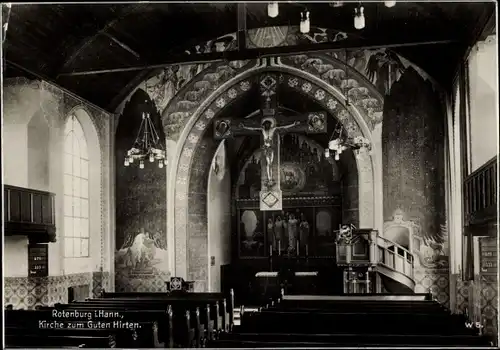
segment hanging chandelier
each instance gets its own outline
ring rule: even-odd
[[[138,134],[131,149],[128,150],[125,159],[124,165],[128,166],[136,161],[139,161],[139,168],[143,170],[145,159],[149,159],[149,163],[158,162],[158,167],[162,169],[164,165],[167,165],[166,153],[150,117],[150,114],[142,112],[142,119]]]
[[[394,7],[396,5],[396,1],[384,1],[384,5],[389,8]]]
[[[343,126],[338,122],[328,143],[328,146],[325,150],[325,157],[329,158],[332,152],[335,160],[338,161],[342,153],[350,148],[358,155],[361,150],[371,151],[371,145],[368,139],[360,136],[353,138],[349,138],[344,136],[343,131]]]

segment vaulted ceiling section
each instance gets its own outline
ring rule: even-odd
[[[302,51],[315,50],[388,46],[424,69],[444,86],[449,86],[457,64],[473,41],[477,39],[487,23],[495,23],[495,6],[494,2],[458,3],[445,2],[425,3],[398,3],[394,8],[386,8],[382,2],[363,4],[367,27],[356,31],[353,26],[353,13],[357,3],[346,3],[337,8],[330,3],[281,3],[279,16],[273,18],[267,17],[267,3],[248,3],[243,6],[236,3],[213,3],[72,4],[13,4],[8,19],[8,28],[3,48],[5,77],[22,76],[43,78],[59,85],[103,108],[112,112],[137,84],[155,69],[163,65],[188,61],[209,61],[215,59],[249,59],[268,54],[284,55]],[[240,44],[246,41],[245,30],[260,27],[298,25],[301,11],[306,8],[310,13],[312,27],[326,28],[348,33],[348,39],[338,43],[323,43],[290,48],[276,48],[272,51],[241,48],[232,53],[187,54],[186,50],[227,33],[242,32]]]

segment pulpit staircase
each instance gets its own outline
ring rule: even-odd
[[[337,266],[343,269],[344,294],[361,293],[380,293],[385,292],[403,294],[413,294],[415,286],[414,275],[414,256],[408,249],[386,238],[380,236],[376,230],[366,229],[351,230],[347,235],[341,235],[337,244]]]

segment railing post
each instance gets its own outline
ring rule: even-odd
[[[234,290],[232,287],[230,290],[230,308],[229,319],[229,323],[230,331],[233,327],[234,323],[234,315],[235,305]]]
[[[376,265],[378,261],[377,256],[378,251],[377,248],[377,241],[378,231],[374,230],[371,230],[369,234],[370,254],[370,263],[372,266]]]
[[[344,294],[348,294],[349,290],[348,289],[349,283],[348,278],[349,278],[347,270],[344,269],[343,274],[343,290]]]
[[[365,278],[366,276],[365,284],[366,282],[366,288],[365,292],[366,294],[370,294],[371,288],[371,281],[370,279],[371,267],[368,267],[367,270]]]
[[[351,263],[352,253],[352,246],[351,244],[347,244],[345,245],[346,249],[346,263],[349,264]]]

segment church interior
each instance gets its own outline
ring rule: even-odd
[[[129,348],[174,347],[249,348],[375,346],[498,346],[498,62],[496,2],[331,1],[327,2],[278,2],[2,4],[2,154],[4,347],[54,347]]]

